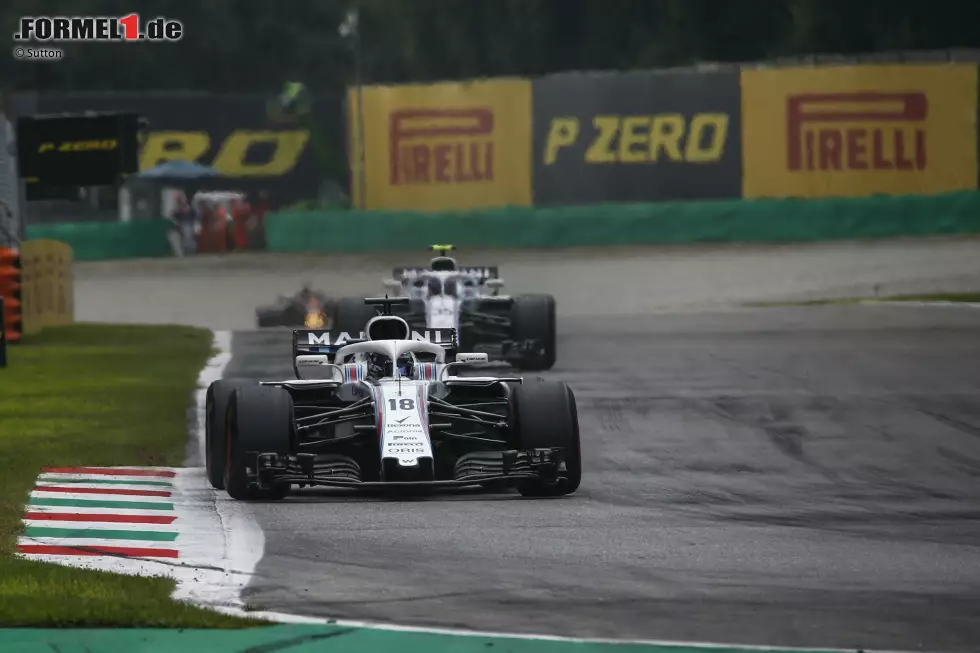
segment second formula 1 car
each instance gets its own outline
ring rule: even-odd
[[[236,499],[282,499],[294,485],[397,490],[470,486],[514,486],[524,496],[558,496],[573,493],[580,484],[582,468],[578,418],[574,394],[565,383],[486,376],[458,376],[456,371],[487,363],[487,354],[455,353],[458,346],[452,327],[417,334],[391,309],[408,303],[408,299],[361,300],[370,307],[383,306],[384,314],[372,318],[365,328],[366,339],[350,340],[326,330],[298,329],[293,334],[294,379],[264,382],[224,379],[209,385],[206,403],[206,468],[211,484]]]
[[[256,312],[256,327],[274,327],[279,326],[317,328],[332,328],[337,303],[323,293],[304,286],[300,291],[291,296],[280,296],[274,304],[257,307]]]
[[[538,371],[551,369],[556,361],[556,304],[553,296],[544,294],[505,295],[500,292],[504,285],[496,266],[461,266],[447,254],[453,250],[452,245],[436,245],[431,248],[437,254],[426,268],[399,267],[393,270],[392,278],[384,281],[389,293],[409,300],[397,313],[415,330],[452,327],[458,334],[463,350],[484,352],[521,370]],[[366,321],[376,314],[358,298],[341,298],[337,304],[334,330],[358,334]]]

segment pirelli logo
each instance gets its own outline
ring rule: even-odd
[[[478,183],[494,181],[494,149],[493,136],[495,127],[494,114],[490,108],[472,108],[468,109],[410,109],[391,112],[389,116],[389,160],[390,186]]]
[[[109,151],[118,149],[118,141],[115,139],[98,139],[94,140],[89,139],[85,140],[78,140],[55,142],[44,142],[39,145],[37,153],[42,154],[54,152],[76,152],[99,151]]]
[[[928,113],[928,100],[925,92],[868,92],[794,94],[787,97],[787,169],[794,172],[817,171],[884,170],[910,171],[923,170],[927,167],[927,134],[925,123]]]

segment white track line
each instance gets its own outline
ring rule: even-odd
[[[207,571],[179,579],[173,599],[213,609],[231,609],[246,617],[241,592],[248,585],[264,552],[264,533],[254,519],[247,504],[230,499],[225,492],[214,491],[207,479],[204,466],[180,470],[175,480],[174,503],[181,521],[180,551],[183,559]],[[213,348],[218,350],[201,371],[195,396],[197,419],[191,443],[196,448],[202,465],[205,458],[205,415],[206,391],[210,383],[223,377],[224,370],[231,360],[231,331],[215,331]]]

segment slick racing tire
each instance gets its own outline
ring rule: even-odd
[[[521,449],[530,449],[559,447],[563,448],[566,471],[560,472],[557,483],[543,480],[524,481],[518,485],[519,492],[526,497],[552,497],[566,495],[577,491],[581,481],[582,468],[580,438],[576,401],[572,390],[565,383],[545,381],[515,386],[514,398],[519,445]]]
[[[511,310],[511,318],[512,338],[519,344],[527,340],[536,340],[539,344],[539,348],[524,355],[513,364],[519,369],[530,371],[539,371],[552,369],[556,359],[556,308],[555,299],[549,295],[522,295],[514,298]]]
[[[340,299],[337,304],[333,330],[337,332],[332,337],[336,337],[341,333],[346,333],[352,338],[359,338],[369,320],[378,315],[376,307],[364,304],[364,298],[354,297],[346,297]]]
[[[225,440],[227,429],[226,422],[228,403],[234,391],[240,387],[248,385],[256,385],[254,381],[239,379],[220,379],[210,384],[206,393],[205,420],[205,461],[206,473],[209,481],[214,488],[220,490],[224,489],[224,473],[227,449]]]
[[[288,493],[289,485],[279,485],[262,491],[254,485],[255,478],[250,476],[248,467],[255,464],[255,459],[249,460],[248,452],[274,453],[285,456],[295,453],[296,449],[293,424],[293,404],[291,396],[284,388],[270,386],[253,385],[238,387],[232,394],[228,402],[226,425],[226,453],[223,479],[225,489],[231,498],[238,500],[256,500],[283,499]]]

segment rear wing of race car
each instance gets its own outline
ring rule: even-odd
[[[482,282],[491,279],[499,279],[499,270],[497,266],[464,266],[457,268],[456,271],[461,274],[475,276]],[[406,279],[411,279],[432,271],[426,267],[399,267],[392,270],[392,278],[398,281]]]
[[[365,333],[352,334],[345,332],[333,332],[323,329],[294,329],[293,333],[292,354],[294,372],[299,377],[296,361],[298,356],[313,355],[327,355],[329,363],[335,363],[336,352],[345,345],[368,340]],[[446,360],[452,360],[458,349],[458,341],[456,329],[449,327],[444,328],[429,328],[422,331],[412,331],[410,339],[418,341],[429,342],[440,345],[446,350]]]

